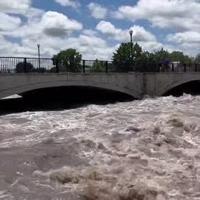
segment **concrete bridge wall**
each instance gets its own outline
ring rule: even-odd
[[[88,86],[102,88],[117,91],[128,94],[136,98],[141,98],[145,95],[156,96],[161,96],[169,90],[177,86],[190,81],[200,80],[200,73],[195,72],[179,73],[135,73],[117,73],[107,74],[103,73],[91,74],[83,74],[61,73],[57,74],[49,73],[39,74],[37,73],[33,74],[29,73],[25,74],[0,74],[0,98],[2,98],[14,94],[20,94],[29,91],[42,88],[54,87],[63,86]]]
[[[127,73],[121,74],[75,74],[55,74],[51,73],[47,74],[6,74],[0,75],[0,98],[2,98],[14,94],[19,94],[36,89],[52,87],[65,86],[88,86],[95,87],[112,90],[117,91],[128,94],[136,98],[140,98],[142,95],[142,78],[141,74],[131,74]]]
[[[144,86],[145,93],[151,96],[161,96],[163,95],[170,90],[185,83],[187,83],[193,81],[199,81],[200,79],[200,73],[194,72],[186,72],[188,73],[181,72],[179,73],[170,72],[166,73],[145,73],[144,76],[144,82],[145,88]]]

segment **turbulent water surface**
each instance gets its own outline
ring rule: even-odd
[[[85,107],[62,111],[28,112],[0,116],[0,199],[13,200],[66,200],[113,200],[200,200],[200,96],[185,95],[179,98],[173,97],[166,97],[106,105],[90,105]]]

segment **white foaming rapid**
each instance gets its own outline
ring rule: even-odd
[[[29,112],[0,116],[0,199],[42,199],[63,199],[76,200],[80,199],[91,200],[200,200],[200,96],[185,95],[179,98],[173,97],[166,97],[100,106],[94,105],[70,110],[43,112]]]

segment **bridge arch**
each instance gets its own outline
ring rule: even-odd
[[[192,93],[192,90],[195,84],[199,84],[200,87],[200,77],[198,78],[191,78],[183,80],[180,80],[169,83],[159,91],[158,95],[161,96],[169,95],[170,94],[174,94],[172,93],[179,95],[179,92],[181,95],[181,92],[189,93],[190,90]],[[199,86],[199,92],[198,92],[200,95],[200,88]]]
[[[130,96],[136,99],[139,98],[139,95],[137,91],[134,91],[128,88],[122,87],[116,84],[105,83],[101,82],[89,81],[80,81],[76,80],[72,81],[67,80],[58,80],[56,81],[47,81],[43,82],[43,81],[29,83],[27,84],[19,84],[14,86],[0,91],[0,98],[6,97],[15,94],[19,94],[19,95],[30,91],[48,88],[63,87],[76,87],[74,86],[81,87],[90,87],[99,89],[103,89],[113,91],[119,92]]]

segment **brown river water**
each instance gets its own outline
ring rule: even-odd
[[[200,96],[183,95],[182,97],[164,97],[152,99],[148,98],[143,100],[105,105],[89,105],[84,107],[59,111],[25,112],[0,116],[0,199],[11,200],[133,200],[200,200]]]

